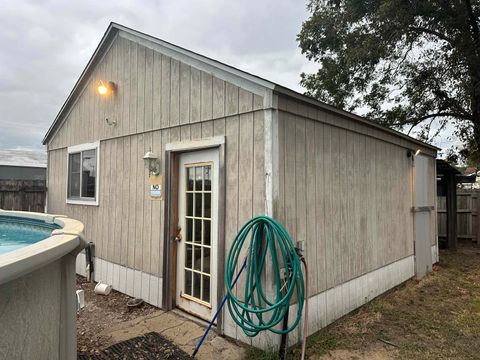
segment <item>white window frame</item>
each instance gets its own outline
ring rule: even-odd
[[[96,141],[96,142],[77,145],[68,147],[67,152],[67,166],[66,197],[66,203],[69,204],[86,205],[99,206],[99,190],[100,168],[100,141]],[[95,198],[77,198],[73,199],[68,197],[69,179],[69,160],[70,154],[82,152],[89,150],[96,150],[97,164],[96,172],[95,191]]]

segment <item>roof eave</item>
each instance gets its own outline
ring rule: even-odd
[[[430,149],[434,151],[439,151],[441,149],[433,145],[426,143],[414,138],[400,132],[381,125],[373,121],[363,117],[350,112],[345,111],[334,107],[309,96],[297,92],[288,88],[284,87],[280,85],[275,85],[274,91],[280,94],[291,97],[304,102],[323,109],[337,114],[344,117],[350,118],[380,130],[405,139],[406,140]]]
[[[160,44],[186,56],[188,56],[200,62],[203,62],[211,66],[220,68],[224,73],[228,73],[250,83],[263,88],[270,92],[276,92],[296,99],[337,114],[363,123],[367,125],[403,138],[407,140],[435,151],[441,150],[439,148],[413,138],[398,131],[384,127],[372,121],[365,118],[321,102],[315,99],[262,78],[233,67],[218,61],[175,45],[149,35],[113,22],[111,22],[95,51],[74,86],[68,97],[64,103],[42,141],[45,146],[60,125],[64,114],[75,101],[76,98],[82,91],[86,81],[97,63],[101,58],[101,54],[106,51],[118,33],[122,31],[144,39],[151,42]],[[265,105],[272,106],[272,104],[263,104]]]

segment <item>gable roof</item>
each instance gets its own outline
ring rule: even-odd
[[[65,116],[73,105],[85,86],[96,65],[101,61],[102,57],[119,34],[128,39],[159,51],[166,55],[189,64],[199,69],[207,72],[263,97],[266,108],[273,106],[271,94],[274,92],[306,103],[314,106],[363,123],[435,151],[440,149],[413,138],[398,131],[384,127],[368,119],[346,111],[338,109],[332,106],[268,80],[213,59],[141,32],[116,23],[111,22],[95,51],[86,66],[46,134],[42,142],[45,146],[61,125]]]

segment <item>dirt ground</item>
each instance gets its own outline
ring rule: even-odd
[[[456,252],[444,250],[440,251],[440,263],[434,266],[434,271],[420,281],[411,280],[346,316],[319,332],[308,338],[307,359],[371,359],[375,360],[394,359],[480,359],[480,247],[462,246]],[[129,310],[126,305],[128,296],[115,292],[106,297],[93,294],[93,285],[78,276],[77,287],[84,289],[87,304],[78,317],[78,349],[80,353],[93,354],[113,344],[114,340],[104,335],[107,329],[117,326],[123,322],[150,315],[155,315],[159,310],[146,304],[134,310]],[[275,359],[276,355],[252,350],[246,358],[265,359]],[[300,347],[289,349],[288,359],[299,359]]]
[[[108,296],[97,295],[93,292],[95,283],[88,283],[84,277],[77,276],[77,289],[84,289],[86,306],[81,310],[77,316],[77,348],[79,353],[88,354],[95,354],[113,344],[112,338],[102,335],[106,330],[120,323],[134,319],[138,317],[152,314],[159,311],[156,308],[145,303],[139,307],[131,309],[126,306],[127,301],[132,298],[113,290]]]
[[[88,283],[83,277],[77,277],[77,288],[85,290],[85,307],[77,314],[78,359],[87,360],[140,359],[158,359],[181,360],[190,359],[193,351],[204,333],[206,325],[187,315],[173,311],[166,312],[144,303],[141,307],[130,309],[126,306],[129,296],[113,291],[107,296],[98,295],[94,294],[94,284]],[[222,337],[210,331],[196,357],[200,360],[223,359],[244,359],[247,351],[246,347]]]
[[[382,296],[309,338],[307,354],[307,359],[480,359],[480,247],[463,246],[455,252],[446,250],[440,251],[440,263],[434,266],[434,272],[419,281],[412,280]],[[290,350],[290,359],[298,359],[300,352],[300,348]]]

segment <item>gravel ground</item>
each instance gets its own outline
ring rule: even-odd
[[[153,314],[160,311],[158,309],[145,303],[137,308],[131,309],[126,306],[127,301],[132,298],[113,290],[108,296],[96,295],[94,292],[95,283],[88,283],[84,277],[77,276],[77,289],[83,289],[85,293],[85,300],[86,306],[77,314],[77,349],[79,353],[86,354],[98,354],[102,350],[113,344],[112,339],[102,335],[104,331],[122,322],[132,320],[138,317]]]

